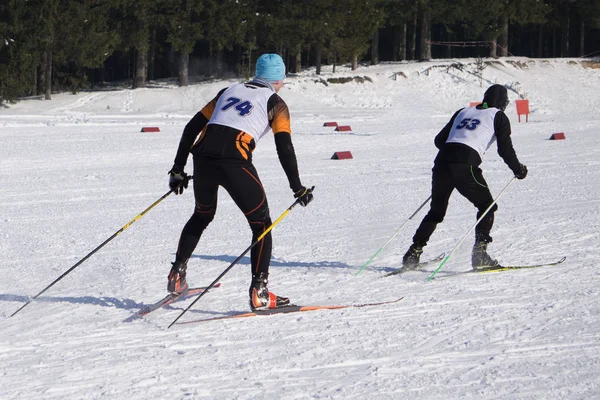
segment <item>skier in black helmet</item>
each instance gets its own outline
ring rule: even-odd
[[[435,138],[434,142],[439,151],[435,159],[432,174],[432,196],[430,209],[413,236],[413,243],[403,257],[403,270],[417,269],[423,249],[439,223],[443,221],[446,213],[450,196],[455,188],[478,209],[477,220],[493,202],[493,198],[479,166],[487,149],[496,141],[498,153],[518,179],[524,179],[528,171],[525,165],[520,164],[512,144],[510,122],[504,111],[509,102],[506,87],[496,84],[486,90],[482,103],[473,107],[468,107],[458,110]],[[487,244],[493,241],[490,233],[494,220],[494,212],[498,209],[495,204],[475,228],[475,242],[472,253],[472,268],[486,266],[499,266],[498,262],[487,254]]]

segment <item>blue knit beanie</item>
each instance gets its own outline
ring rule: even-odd
[[[286,73],[285,65],[281,57],[277,54],[263,54],[257,59],[256,66],[256,70],[255,77],[264,79],[271,82],[282,81],[285,77],[285,71]]]

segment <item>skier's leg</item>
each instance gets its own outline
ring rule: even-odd
[[[446,166],[437,166],[433,168],[432,179],[432,196],[430,209],[418,227],[413,237],[413,243],[403,257],[403,267],[408,269],[415,268],[420,263],[420,256],[423,252],[422,248],[426,245],[438,224],[442,222],[446,213],[449,199],[454,187],[451,175],[447,171]]]
[[[456,171],[457,181],[457,190],[478,208],[477,217],[477,221],[494,201],[490,191],[480,168],[471,166],[467,169]],[[494,221],[495,210],[499,207],[495,204],[481,220],[477,225],[475,229],[475,242],[472,253],[472,267],[489,266],[497,266],[499,262],[488,255],[487,250],[487,245],[492,242],[492,238],[490,234]]]
[[[193,214],[184,227],[180,237],[175,259],[168,277],[168,292],[181,292],[187,288],[186,276],[187,263],[198,243],[203,232],[213,219],[216,212],[218,187],[218,175],[217,168],[206,165],[200,166],[201,161],[194,159],[194,175],[193,184],[195,200],[195,206]],[[196,173],[196,171],[202,171],[202,173]]]
[[[253,234],[252,243],[256,241],[272,224],[265,192],[257,172],[252,164],[244,164],[243,166],[227,168],[227,173],[223,185],[247,219]],[[252,281],[249,292],[250,296],[250,307],[254,310],[259,309],[280,307],[289,304],[288,298],[278,296],[268,291],[267,287],[272,246],[272,237],[269,231],[251,251],[251,259]]]

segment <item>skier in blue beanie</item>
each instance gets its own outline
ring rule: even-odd
[[[258,58],[256,64],[256,69],[255,78],[259,78],[271,82],[279,82],[285,80],[285,71],[286,73],[285,65],[281,57],[277,54],[264,54]]]
[[[312,190],[302,185],[299,176],[295,151],[292,143],[289,108],[278,94],[285,78],[285,64],[278,54],[264,54],[256,61],[256,74],[252,81],[233,85],[223,89],[190,120],[183,132],[172,168],[169,172],[169,186],[177,194],[181,194],[187,186],[189,178],[184,171],[189,153],[193,155],[194,170],[193,185],[195,200],[194,212],[182,231],[175,259],[168,277],[168,291],[177,295],[187,290],[186,274],[187,264],[203,232],[213,219],[216,213],[218,187],[223,187],[246,217],[252,232],[252,244],[272,225],[266,194],[252,161],[252,153],[260,139],[272,130],[278,156],[294,196],[303,207],[313,200]],[[290,304],[290,299],[272,294],[267,288],[272,246],[272,239],[270,231],[251,251],[251,262],[250,309],[255,310],[282,307]]]

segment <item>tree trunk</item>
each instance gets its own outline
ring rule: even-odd
[[[185,53],[180,53],[179,60],[179,66],[178,79],[180,87],[189,85],[188,76],[189,78],[189,54]]]
[[[584,58],[585,54],[585,22],[582,20],[580,23],[580,31],[579,56]]]
[[[544,43],[543,36],[544,30],[543,25],[540,24],[539,26],[538,35],[538,47],[537,56],[538,58],[542,58],[543,57],[543,53]]]
[[[569,57],[569,36],[570,22],[569,9],[567,4],[565,12],[566,11],[561,22],[561,52],[560,57]]]
[[[411,60],[415,60],[416,58],[416,49],[417,27],[417,15],[415,14],[413,18],[410,35],[409,48],[409,57],[407,57]]]
[[[399,60],[406,60],[407,56],[407,23],[402,23],[401,28],[400,26],[399,48]]]
[[[489,57],[492,58],[498,58],[497,53],[497,39],[493,39],[490,41],[489,48]]]
[[[444,59],[445,57],[447,59],[452,58],[452,47],[450,46],[444,46]],[[451,32],[447,31],[445,33],[446,40],[449,42],[451,42],[453,38]]]
[[[335,52],[333,55],[333,60],[332,73],[335,73],[336,67],[336,61],[337,55]]]
[[[352,58],[352,65],[351,70],[354,71],[358,68],[358,55],[353,55]]]
[[[372,38],[371,45],[371,65],[375,65],[379,64],[379,30],[378,28]]]
[[[152,80],[156,78],[155,73],[155,66],[154,68],[155,60],[155,50],[157,46],[156,45],[156,29],[153,28],[151,31],[151,40],[149,49],[148,54],[148,71],[147,75],[149,80]]]
[[[51,100],[52,76],[52,59],[53,55],[52,50],[52,41],[51,39],[46,48],[44,55],[44,83],[45,95],[44,100]]]
[[[321,71],[322,53],[322,47],[319,43],[316,47],[315,52],[316,75],[320,75]]]
[[[399,61],[400,37],[400,27],[398,26],[392,26],[392,61]]]
[[[298,46],[298,49],[296,50],[295,59],[295,73],[300,73],[302,69],[301,64],[302,57],[301,55],[302,51],[301,50],[301,46]]]
[[[208,52],[208,72],[207,76],[213,76],[214,72],[213,52],[213,44],[211,43],[209,43]]]
[[[427,11],[423,10],[420,31],[421,35],[420,44],[420,61],[426,61],[431,60],[431,45],[430,41],[431,37],[431,26],[430,16]]]
[[[509,28],[509,22],[508,18],[504,18],[502,22],[501,29],[500,38],[499,36],[500,42],[499,55],[500,57],[504,57],[508,56],[508,50]]]
[[[38,94],[38,68],[36,67],[34,67],[33,72],[33,79],[31,89],[31,93],[34,97],[35,96]]]
[[[135,73],[133,85],[133,89],[140,88],[144,88],[145,86],[147,75],[147,67],[148,55],[146,50],[140,49],[136,49],[136,58]]]
[[[222,48],[217,49],[216,62],[216,76],[220,78],[223,77],[224,73],[223,71],[224,63],[223,65],[224,52]]]
[[[175,67],[177,64],[175,60],[176,56],[176,52],[174,51],[172,47],[170,47],[167,54],[167,58],[168,70],[167,68],[169,78],[176,76],[178,72],[177,71]]]

